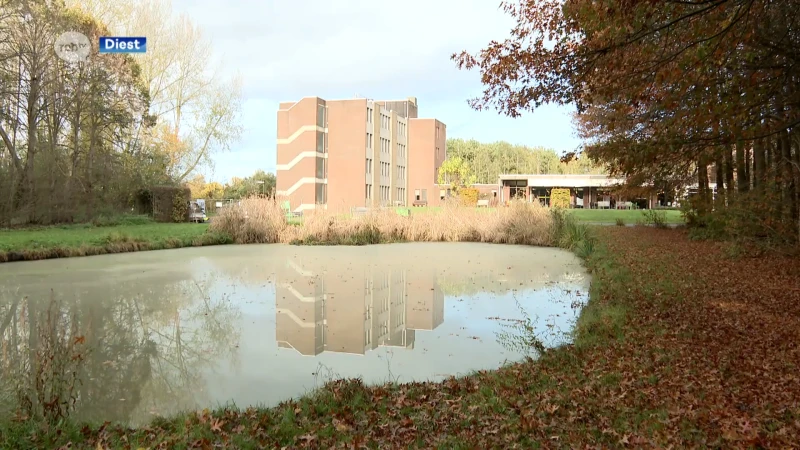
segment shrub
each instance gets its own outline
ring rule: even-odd
[[[619,226],[625,226],[625,221],[621,218],[617,218],[616,221],[616,225]]]
[[[172,221],[176,223],[185,222],[189,219],[189,203],[191,200],[186,198],[186,196],[179,192],[173,196],[173,202],[171,216]]]
[[[565,208],[565,209],[570,207],[571,194],[569,189],[555,188],[551,190],[550,199],[550,206],[558,208]]]
[[[476,188],[468,187],[460,189],[458,194],[462,205],[467,206],[475,206],[477,203],[479,195],[479,190]]]
[[[658,228],[667,228],[666,216],[664,212],[651,209],[642,212],[644,224],[652,225]]]
[[[784,247],[789,248],[795,243],[796,223],[785,220],[774,208],[776,192],[760,192],[738,193],[727,199],[727,205],[720,204],[712,210],[688,207],[683,213],[691,230],[689,235],[693,238],[705,238],[729,241],[739,247],[736,252],[757,252]]]
[[[165,186],[154,186],[150,190],[152,201],[154,219],[159,222],[186,222],[189,218],[189,203],[191,200],[191,190],[187,187]]]

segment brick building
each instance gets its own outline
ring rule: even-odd
[[[439,169],[446,156],[446,126],[436,119],[417,118],[417,98],[395,101],[375,101],[364,98],[337,100],[325,100],[318,97],[306,97],[296,102],[280,102],[277,118],[277,196],[288,198],[292,211],[299,212],[321,208],[330,210],[347,211],[355,207],[403,206],[437,206],[441,201],[440,190],[436,184]]]

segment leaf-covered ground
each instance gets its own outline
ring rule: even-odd
[[[800,443],[800,260],[778,258],[728,259],[721,244],[689,241],[683,231],[638,227],[598,229],[602,246],[588,262],[594,273],[592,300],[582,316],[576,345],[549,352],[540,359],[445,382],[366,387],[355,381],[334,382],[313,396],[268,409],[208,411],[154,422],[148,427],[130,430],[116,426],[43,428],[39,425],[17,424],[0,431],[1,448],[38,447],[144,448],[398,448],[403,447],[446,448],[670,448],[790,448]]]

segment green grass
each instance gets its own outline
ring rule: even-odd
[[[645,219],[644,210],[637,210],[573,209],[567,211],[579,221],[593,223],[606,223],[613,224],[620,220],[630,224],[634,224]],[[656,210],[663,214],[667,224],[678,224],[683,223],[683,219],[679,210]]]
[[[630,224],[635,224],[645,219],[644,210],[580,209],[569,209],[565,210],[574,217],[577,221],[582,222],[604,224],[615,224],[619,219]],[[667,224],[680,224],[684,222],[680,211],[676,210],[658,210],[659,213],[663,213]],[[411,214],[429,213],[441,211],[441,207],[410,207]],[[476,208],[483,211],[491,211],[493,208]]]
[[[231,243],[230,239],[217,233],[210,233],[208,224],[186,223],[157,223],[146,217],[138,216],[123,216],[119,217],[100,217],[91,223],[44,227],[35,227],[16,229],[0,229],[0,262],[24,260],[30,260],[146,250]]]
[[[142,225],[125,225],[105,227],[83,227],[77,226],[14,230],[0,230],[0,252],[20,252],[28,250],[37,250],[57,248],[77,248],[87,246],[100,246],[127,238],[132,241],[149,242],[165,241],[170,239],[191,240],[204,234],[208,228],[208,224],[182,223],[153,223]]]

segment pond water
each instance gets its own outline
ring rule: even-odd
[[[262,245],[208,247],[17,263],[0,264],[0,406],[11,407],[16,390],[35,375],[30,367],[42,367],[37,361],[60,361],[61,372],[77,371],[77,381],[58,376],[62,396],[77,398],[77,415],[83,419],[141,423],[156,415],[167,415],[184,410],[235,404],[240,407],[274,404],[305,393],[337,377],[360,377],[367,383],[437,380],[522,359],[527,351],[514,343],[526,323],[547,346],[563,343],[588,295],[589,278],[574,255],[558,249],[467,243],[410,243],[353,247]]]

